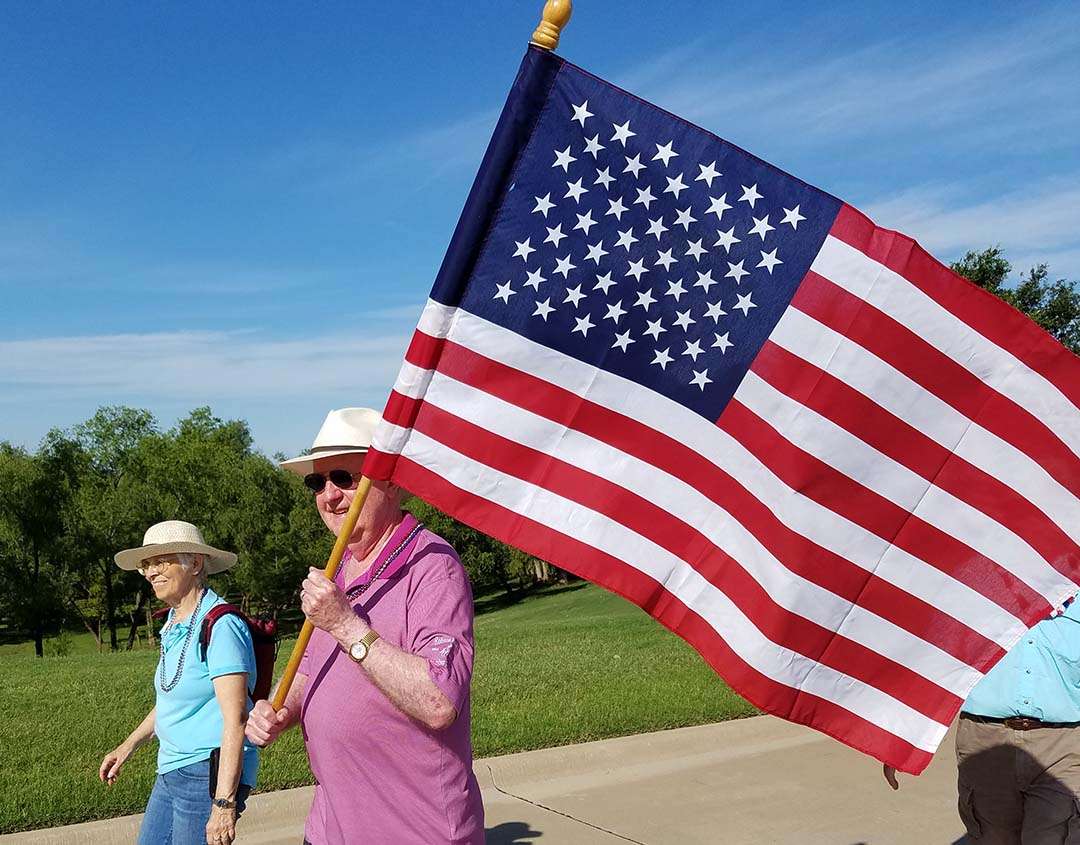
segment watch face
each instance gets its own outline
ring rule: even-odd
[[[366,658],[368,650],[368,646],[361,641],[359,641],[351,645],[349,653],[351,657],[354,661],[361,662]]]

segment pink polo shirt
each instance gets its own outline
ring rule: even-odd
[[[473,600],[467,576],[454,550],[438,536],[422,528],[404,551],[368,589],[352,602],[355,609],[389,644],[427,659],[430,676],[458,711],[456,722],[445,731],[431,731],[398,710],[326,632],[315,629],[299,671],[307,676],[301,712],[301,725],[316,785],[304,837],[314,845],[357,843],[378,845],[482,845],[484,837],[483,809],[479,787],[473,774],[470,728],[470,688],[473,660]],[[362,585],[418,524],[409,514],[368,571],[345,589]]]

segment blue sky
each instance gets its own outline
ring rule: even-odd
[[[104,403],[149,407],[166,426],[193,407],[209,403],[219,416],[248,418],[262,450],[293,452],[308,444],[328,408],[361,403],[381,408],[542,3],[477,1],[466,4],[10,2],[0,14],[0,438],[33,447],[50,427],[76,424]],[[998,242],[1018,269],[1046,260],[1056,275],[1080,280],[1080,4],[911,3],[749,4],[668,1],[662,4],[580,0],[559,52],[584,67],[696,122],[915,237],[944,261]]]

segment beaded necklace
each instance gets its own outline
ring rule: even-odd
[[[370,580],[366,583],[349,589],[346,593],[346,598],[352,600],[363,594],[382,574],[387,568],[404,550],[412,541],[415,537],[423,528],[422,524],[418,523],[404,539],[398,547],[393,550],[390,554],[373,574]]]
[[[189,626],[183,644],[175,674],[170,682],[166,683],[165,678],[165,653],[164,636],[159,636],[160,659],[159,670],[159,687],[163,693],[171,692],[178,684],[182,675],[186,656],[196,626],[195,622],[207,592],[204,588],[194,610],[189,618]],[[177,624],[173,622],[169,624]]]

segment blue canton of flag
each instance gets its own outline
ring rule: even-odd
[[[519,162],[462,304],[467,310],[568,355],[639,382],[713,419],[718,417],[792,297],[837,214],[840,202],[707,132],[565,65]]]

